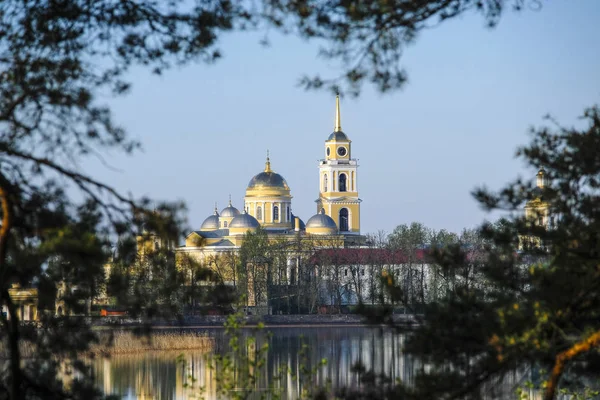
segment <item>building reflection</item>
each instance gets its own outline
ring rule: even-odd
[[[265,341],[269,340],[269,350],[265,357],[265,366],[254,387],[255,393],[261,393],[270,388],[281,389],[283,399],[295,399],[300,397],[303,389],[327,385],[333,388],[348,386],[355,387],[361,383],[352,368],[359,361],[368,369],[373,369],[375,373],[386,373],[392,379],[399,379],[408,384],[412,383],[416,372],[422,367],[421,363],[402,352],[405,337],[379,328],[355,327],[329,327],[309,328],[287,327],[283,328],[270,328],[271,337],[261,331],[256,337],[256,346],[246,349],[250,358]],[[145,354],[116,356],[110,359],[99,359],[94,361],[96,381],[106,394],[113,394],[125,399],[181,399],[196,398],[215,399],[217,391],[216,371],[211,369],[205,352],[185,352],[182,356],[172,352],[149,352]],[[516,373],[507,383],[498,386],[506,389],[508,397],[498,393],[490,393],[489,398],[514,398],[514,387],[528,374]],[[217,351],[227,348],[227,340],[222,329],[215,329],[208,332],[215,338]],[[310,368],[318,365],[323,358],[328,362],[305,379],[297,378],[304,365]],[[246,330],[244,335],[256,335],[254,331]],[[532,399],[536,399],[536,393],[531,393]]]
[[[247,349],[250,358],[265,341],[269,340],[269,350],[265,357],[265,368],[259,376],[254,389],[259,393],[271,388],[281,389],[285,398],[298,398],[305,385],[323,385],[330,383],[332,387],[353,386],[358,384],[358,377],[352,371],[352,366],[359,361],[378,372],[389,372],[392,378],[411,379],[415,365],[410,358],[401,354],[404,337],[377,329],[366,328],[332,327],[306,328],[270,328],[271,336],[267,336],[265,332],[258,332],[255,348]],[[106,394],[114,394],[127,399],[184,399],[199,395],[202,387],[205,399],[216,398],[216,372],[210,366],[205,352],[187,352],[181,356],[172,352],[148,352],[144,354],[114,356],[109,359],[98,359],[94,361],[96,381]],[[208,333],[217,340],[217,348],[223,349],[227,347],[227,339],[221,330],[214,329]],[[298,379],[298,373],[304,365],[310,369],[318,364],[324,358],[328,363],[311,374]],[[247,330],[244,335],[257,335],[254,331]]]

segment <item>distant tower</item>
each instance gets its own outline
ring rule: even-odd
[[[545,227],[547,229],[551,228],[554,222],[550,216],[550,207],[543,197],[543,191],[546,186],[548,186],[547,177],[544,169],[542,167],[536,175],[536,187],[534,190],[534,198],[527,203],[525,207],[525,214],[527,219],[535,221],[535,224]]]
[[[525,204],[525,218],[529,221],[538,226],[548,229],[554,229],[556,222],[555,217],[551,212],[550,204],[544,198],[544,189],[550,185],[545,171],[542,167],[536,175],[536,187],[533,191],[533,198]],[[519,249],[522,250],[534,248],[542,248],[546,246],[539,237],[528,235],[519,235]]]
[[[361,201],[358,196],[357,179],[357,160],[351,158],[351,141],[342,130],[341,123],[339,94],[336,98],[336,108],[334,132],[330,134],[325,143],[325,159],[319,161],[319,197],[317,201],[317,213],[324,209],[326,214],[330,216],[336,223],[340,233],[360,234],[360,205]]]

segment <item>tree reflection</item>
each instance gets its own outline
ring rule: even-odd
[[[325,358],[328,364],[318,369],[311,384],[324,386],[330,383],[333,389],[345,386],[357,387],[359,378],[352,370],[353,365],[360,361],[368,368],[374,368],[377,372],[391,371],[393,379],[412,377],[413,362],[399,353],[402,346],[403,336],[375,327],[331,327],[302,328],[296,327],[268,328],[272,335],[267,336],[265,332],[259,332],[256,342],[258,348],[265,340],[269,340],[269,349],[265,358],[265,372],[258,378],[256,390],[262,392],[273,387],[283,388],[283,398],[293,399],[301,397],[304,382],[296,378],[304,365],[309,368],[317,365]],[[216,373],[207,362],[204,352],[186,352],[178,364],[177,352],[149,352],[144,354],[115,356],[109,359],[96,359],[93,364],[97,384],[107,394],[113,394],[126,398],[184,399],[198,394],[198,387],[205,387],[204,397],[208,399],[216,399]],[[208,333],[215,338],[217,351],[227,351],[227,340],[222,329],[213,329]],[[249,329],[242,331],[244,335],[257,334]],[[288,371],[284,376],[279,376],[282,370]],[[306,351],[302,354],[304,344]]]

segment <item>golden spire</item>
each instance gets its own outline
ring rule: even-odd
[[[270,162],[269,154],[269,150],[267,150],[267,156],[265,165],[265,169],[264,172],[272,172]]]
[[[337,94],[336,97],[336,108],[335,123],[334,132],[341,132],[341,122],[340,109],[339,94]]]

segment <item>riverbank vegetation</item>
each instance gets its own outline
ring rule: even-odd
[[[113,332],[103,332],[98,335],[98,341],[90,344],[88,349],[82,353],[82,356],[106,356],[126,354],[132,354],[159,351],[180,351],[193,350],[206,352],[214,349],[214,340],[201,332],[162,332],[156,331],[147,335],[142,335],[129,331],[115,331]],[[21,342],[20,349],[23,358],[28,359],[34,357],[38,350],[38,346],[31,342]],[[0,359],[8,359],[10,354],[4,343],[0,343]]]
[[[103,355],[128,354],[151,351],[181,351],[190,350],[209,351],[214,349],[214,340],[200,332],[160,332],[156,331],[149,335],[140,335],[127,331],[117,331],[112,333],[103,332],[99,338],[99,343],[90,346],[89,354],[98,355]]]

